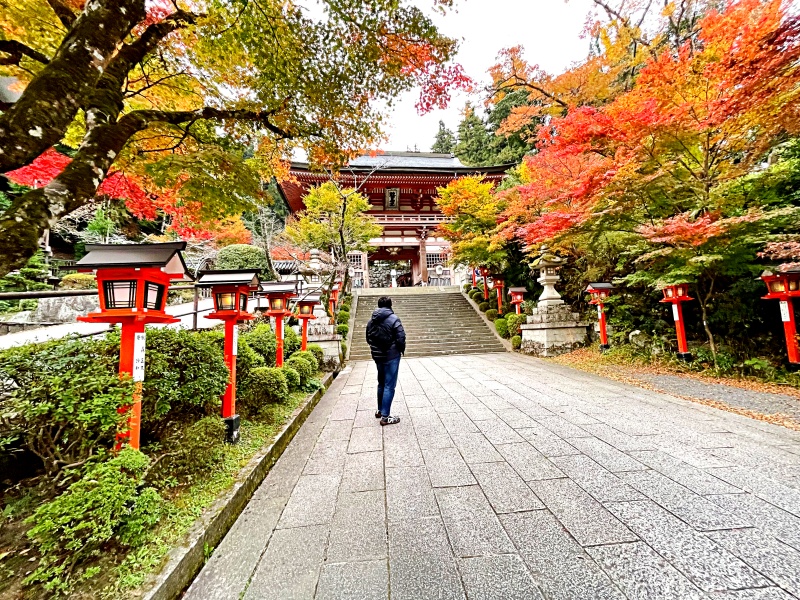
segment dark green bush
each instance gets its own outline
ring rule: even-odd
[[[81,478],[55,499],[39,506],[27,522],[33,525],[26,533],[41,557],[38,567],[26,580],[28,584],[39,583],[53,595],[68,593],[72,585],[84,577],[93,576],[93,572],[81,570],[79,564],[91,557],[99,555],[104,545],[113,540],[124,546],[134,547],[142,544],[162,516],[163,502],[157,491],[151,487],[141,489],[150,461],[143,453],[131,449],[125,449],[112,459],[92,464]]]
[[[511,344],[513,349],[515,350],[519,350],[521,346],[522,342],[522,339],[520,335],[516,335],[511,338]]]
[[[336,324],[348,324],[350,317],[350,312],[343,309],[338,312],[336,319]]]
[[[222,396],[227,386],[229,374],[219,340],[220,332],[177,330],[163,328],[148,330],[145,374],[142,402],[142,420],[143,434],[159,439],[171,422],[191,423],[207,415],[218,414]]]
[[[243,336],[249,346],[263,358],[267,365],[274,365],[276,360],[276,348],[277,346],[275,334],[267,323],[259,323],[249,332]]]
[[[312,352],[308,351],[302,352],[296,352],[295,356],[302,358],[308,361],[313,373],[317,373],[320,369],[320,365],[318,361]]]
[[[284,401],[288,395],[288,386],[285,374],[280,368],[270,367],[260,367],[253,370],[253,377],[254,381],[252,395],[252,404],[256,413],[263,409],[265,404],[272,403],[279,403]]]
[[[471,283],[466,283],[461,287],[463,287],[463,291],[466,293],[468,293],[471,289],[472,288]]]
[[[290,367],[296,371],[300,378],[300,385],[304,386],[307,381],[313,377],[316,371],[312,367],[311,363],[305,357],[294,355],[285,361],[285,365]]]
[[[267,264],[266,255],[263,249],[255,246],[244,244],[234,244],[222,248],[217,255],[214,262],[216,269],[256,269],[263,270],[267,268]]]
[[[484,301],[479,304],[479,310],[482,312],[487,312],[489,309],[490,305],[489,303]]]
[[[490,321],[495,321],[498,317],[498,313],[497,309],[492,308],[484,311],[487,319]]]
[[[291,327],[285,326],[284,329],[284,356],[289,356],[300,349],[302,342],[301,338]]]
[[[483,292],[480,290],[473,290],[470,294],[470,298],[474,301],[478,303],[482,302],[483,296]]]
[[[509,334],[508,325],[506,320],[502,318],[498,318],[494,320],[494,324],[495,328],[500,336],[505,339],[509,339]]]
[[[341,324],[339,325],[338,325],[336,330],[338,334],[345,338],[347,337],[349,330],[349,326],[346,324]]]
[[[60,288],[70,290],[97,290],[97,283],[95,275],[88,273],[70,273],[61,278],[59,285]]]
[[[520,325],[526,323],[527,315],[523,314],[509,313],[511,314],[507,314],[505,318],[508,326],[509,334],[512,336],[519,335],[521,334]]]
[[[206,472],[219,462],[224,451],[224,443],[226,430],[224,422],[219,415],[212,415],[203,418],[188,426],[176,429],[174,433],[164,441],[163,446],[169,449],[169,453],[157,466],[157,474],[189,478]],[[242,408],[237,405],[237,410]]]
[[[80,463],[100,449],[111,447],[120,421],[118,408],[131,402],[134,387],[130,378],[121,379],[118,374],[118,337],[110,336],[99,340],[60,340],[38,344],[29,344],[0,352],[0,451],[9,444],[26,448],[41,458],[50,481],[58,486],[61,469],[66,465]]]
[[[320,366],[324,365],[325,359],[324,350],[320,345],[316,344],[307,344],[307,351],[312,353]]]
[[[341,349],[342,357],[346,356],[347,354],[347,344],[345,341],[341,341],[340,345]]]
[[[294,391],[298,390],[301,386],[301,379],[299,374],[296,369],[293,368],[286,363],[282,368],[286,379],[288,388],[290,391]]]
[[[266,366],[264,358],[250,347],[243,335],[238,338],[238,344],[236,365],[237,383],[237,397],[246,397],[252,392],[252,373],[255,368]]]

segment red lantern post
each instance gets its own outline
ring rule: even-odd
[[[313,313],[315,305],[319,303],[320,299],[320,295],[307,295],[297,301],[297,317],[302,323],[301,350],[305,351],[307,347],[308,329],[309,321],[316,318]]]
[[[489,296],[489,287],[488,282],[489,270],[485,267],[480,267],[479,271],[483,279],[484,285],[484,300],[488,302]]]
[[[470,267],[472,278],[472,288],[477,287],[477,277],[476,268],[474,267]]]
[[[198,280],[198,287],[211,287],[215,311],[208,314],[206,318],[222,320],[225,325],[224,351],[226,364],[229,370],[229,380],[228,385],[222,397],[222,417],[226,425],[226,441],[233,443],[238,442],[240,420],[236,412],[236,361],[238,345],[238,323],[255,318],[247,311],[248,297],[250,292],[259,288],[258,270],[218,270],[202,272]]]
[[[140,448],[141,402],[141,390],[144,377],[146,341],[145,325],[149,323],[174,323],[180,320],[165,312],[168,288],[171,280],[180,279],[192,281],[180,252],[185,248],[185,242],[172,243],[115,245],[86,244],[87,253],[76,265],[80,272],[94,271],[97,278],[100,306],[100,311],[77,317],[78,321],[100,323],[119,323],[121,328],[119,375],[130,375],[135,383],[135,389],[131,404],[120,408],[120,414],[128,414],[128,428],[117,434],[115,449],[119,450],[126,444],[135,450]]]
[[[340,290],[340,281],[336,280],[331,287],[329,294],[329,311],[332,319],[335,315],[335,307],[338,303],[338,301]]]
[[[502,305],[504,284],[504,280],[499,276],[493,277],[494,287],[497,292],[497,305],[498,315],[502,315]]]
[[[678,358],[687,362],[692,361],[692,356],[688,350],[681,304],[686,301],[694,300],[688,294],[688,284],[668,285],[663,290],[664,298],[659,302],[672,304],[673,317],[675,322],[678,345]]]
[[[283,366],[283,355],[284,341],[283,328],[284,324],[283,319],[287,316],[291,314],[288,308],[289,300],[297,295],[295,283],[279,282],[262,283],[260,293],[266,296],[268,301],[268,306],[267,315],[275,319],[276,349],[276,366],[280,367]]]
[[[604,304],[613,289],[613,284],[605,282],[596,282],[589,284],[585,291],[589,293],[592,297],[589,303],[597,306],[601,345],[599,350],[606,351],[611,347],[608,342],[606,316],[604,309]]]
[[[800,365],[800,350],[798,346],[796,325],[792,298],[800,295],[800,272],[794,271],[787,271],[774,274],[766,270],[761,276],[768,289],[768,294],[761,298],[766,299],[778,299],[783,324],[787,348],[788,361],[793,365]]]
[[[521,314],[521,305],[524,301],[524,295],[528,290],[524,287],[512,287],[508,290],[511,297],[511,304],[515,306],[516,314]]]

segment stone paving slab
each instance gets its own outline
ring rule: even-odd
[[[382,428],[374,417],[377,372],[373,363],[359,362],[347,367],[334,382],[185,595],[186,600],[257,599],[395,600],[456,599],[607,600],[644,599],[784,600],[800,597],[800,433],[659,393],[516,354],[492,354],[409,359],[402,362],[395,406],[401,424]]]

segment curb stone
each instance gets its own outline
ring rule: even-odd
[[[256,453],[239,473],[233,486],[206,509],[187,534],[182,544],[170,550],[160,571],[148,579],[131,597],[146,600],[173,600],[185,590],[205,563],[208,549],[216,547],[232,526],[268,473],[327,390],[339,371],[325,374],[322,381],[322,388],[311,395],[295,410],[290,419],[269,447]]]

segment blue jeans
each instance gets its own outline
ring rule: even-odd
[[[384,362],[376,362],[378,373],[378,384],[377,393],[378,409],[383,417],[389,417],[391,406],[394,396],[401,357]]]

